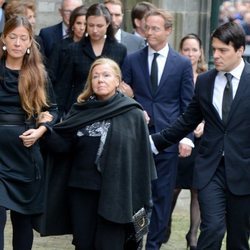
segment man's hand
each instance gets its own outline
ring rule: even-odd
[[[186,157],[190,156],[192,151],[192,147],[186,144],[180,143],[179,144],[179,157]]]

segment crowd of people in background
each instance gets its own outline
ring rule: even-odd
[[[220,250],[222,239],[227,231],[227,250],[249,249],[250,217],[248,209],[242,209],[242,215],[236,218],[234,212],[242,206],[248,207],[250,203],[249,177],[248,153],[240,151],[232,154],[232,149],[240,139],[239,147],[249,147],[248,141],[241,138],[240,124],[234,124],[234,114],[229,113],[233,99],[240,100],[239,92],[246,98],[250,98],[247,87],[242,91],[243,86],[250,71],[248,63],[242,59],[246,45],[250,45],[250,1],[224,1],[220,7],[218,28],[212,33],[211,40],[214,56],[215,69],[208,70],[201,39],[197,34],[187,33],[180,41],[178,50],[173,49],[169,42],[174,26],[174,18],[170,12],[146,1],[136,2],[131,11],[132,34],[123,29],[124,8],[122,0],[106,0],[86,6],[82,0],[62,0],[59,9],[61,22],[39,30],[39,35],[35,34],[36,5],[34,0],[0,1],[0,130],[2,135],[0,142],[0,250],[4,250],[4,230],[9,209],[13,228],[13,250],[31,250],[33,242],[33,228],[43,236],[69,234],[73,235],[72,243],[76,250],[141,250],[145,239],[145,250],[159,250],[163,244],[168,242],[171,233],[172,215],[181,189],[190,189],[190,224],[184,237],[189,250]],[[141,235],[139,240],[134,237],[133,215],[142,208],[146,210],[149,223],[147,235]],[[248,100],[238,102],[243,111],[235,111],[245,129],[250,123],[245,120]],[[240,167],[238,175],[231,175],[238,163]],[[237,181],[242,181],[242,189],[235,186]],[[227,107],[223,107],[225,95],[230,95],[226,101]]]

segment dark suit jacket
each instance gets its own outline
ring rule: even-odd
[[[64,39],[63,39],[59,42],[54,44],[49,58],[47,63],[49,75],[52,83],[54,87],[56,81],[60,76],[60,71],[61,65],[67,53],[67,49],[70,43],[74,42],[73,39],[74,38],[68,37]]]
[[[250,127],[250,114],[249,110],[250,104],[250,86],[249,82],[250,76],[250,65],[246,62],[239,84],[238,89],[232,104],[227,123],[223,123],[217,111],[212,103],[213,97],[214,82],[217,72],[215,69],[201,75],[199,75],[196,83],[195,96],[185,112],[172,127],[152,136],[155,144],[158,149],[162,149],[165,147],[174,143],[191,131],[204,119],[205,123],[204,133],[201,139],[200,147],[197,156],[194,177],[195,186],[199,189],[203,188],[210,181],[218,166],[224,151],[224,156],[227,184],[231,192],[236,195],[250,195],[250,137],[248,134]]]
[[[62,22],[55,25],[41,29],[39,35],[41,38],[43,43],[45,55],[48,59],[52,50],[53,44],[63,39],[62,24]]]
[[[142,38],[130,33],[126,32],[123,30],[121,30],[121,43],[126,46],[127,50],[128,55],[129,54],[134,52],[145,47],[145,40]]]
[[[121,66],[126,55],[126,47],[114,40],[107,38],[106,39],[103,50],[101,56],[96,56],[93,51],[92,46],[88,37],[84,37],[80,42],[70,44],[66,52],[65,53],[65,57],[61,68],[59,72],[60,77],[56,81],[54,87],[57,98],[57,102],[60,109],[63,108],[67,112],[70,108],[74,102],[76,102],[77,97],[82,91],[84,87],[91,65],[97,58],[104,57],[110,58],[117,62]]]
[[[174,123],[181,113],[183,113],[193,96],[193,76],[191,63],[188,59],[180,55],[172,49],[170,47],[168,56],[160,82],[157,90],[155,94],[152,93],[151,85],[148,67],[148,47],[145,48],[127,56],[122,67],[123,78],[126,83],[130,84],[134,92],[135,98],[143,107],[148,113],[150,117],[150,122],[154,127],[154,131],[157,132]],[[178,147],[173,147],[168,149],[168,151],[176,152]]]

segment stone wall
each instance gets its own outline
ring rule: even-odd
[[[170,44],[177,50],[181,37],[191,32],[198,34],[201,38],[203,42],[205,50],[206,55],[208,55],[209,44],[210,26],[210,20],[211,4],[212,0],[152,0],[151,2],[157,6],[167,9],[174,15],[175,21],[173,33],[170,39]],[[60,21],[60,16],[58,10],[60,6],[61,0],[36,0],[37,4],[37,18],[36,33],[39,33],[40,28],[48,26],[56,23]],[[131,9],[138,0],[123,0],[124,5],[125,9],[125,15],[124,26],[126,30],[131,31],[131,22],[130,17]],[[102,2],[102,0],[85,0],[84,3],[88,6],[93,3],[98,2]]]

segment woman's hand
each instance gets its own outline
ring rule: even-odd
[[[43,135],[46,131],[47,130],[45,126],[40,126],[39,128],[35,129],[30,129],[26,131],[21,135],[18,137],[22,140],[25,147],[30,147]]]
[[[53,116],[47,111],[43,112],[42,111],[38,117],[37,122],[38,124],[41,123],[51,122],[53,120]]]
[[[132,98],[134,97],[134,94],[132,89],[128,84],[123,81],[122,81],[119,86],[118,89],[121,93],[123,93]]]

